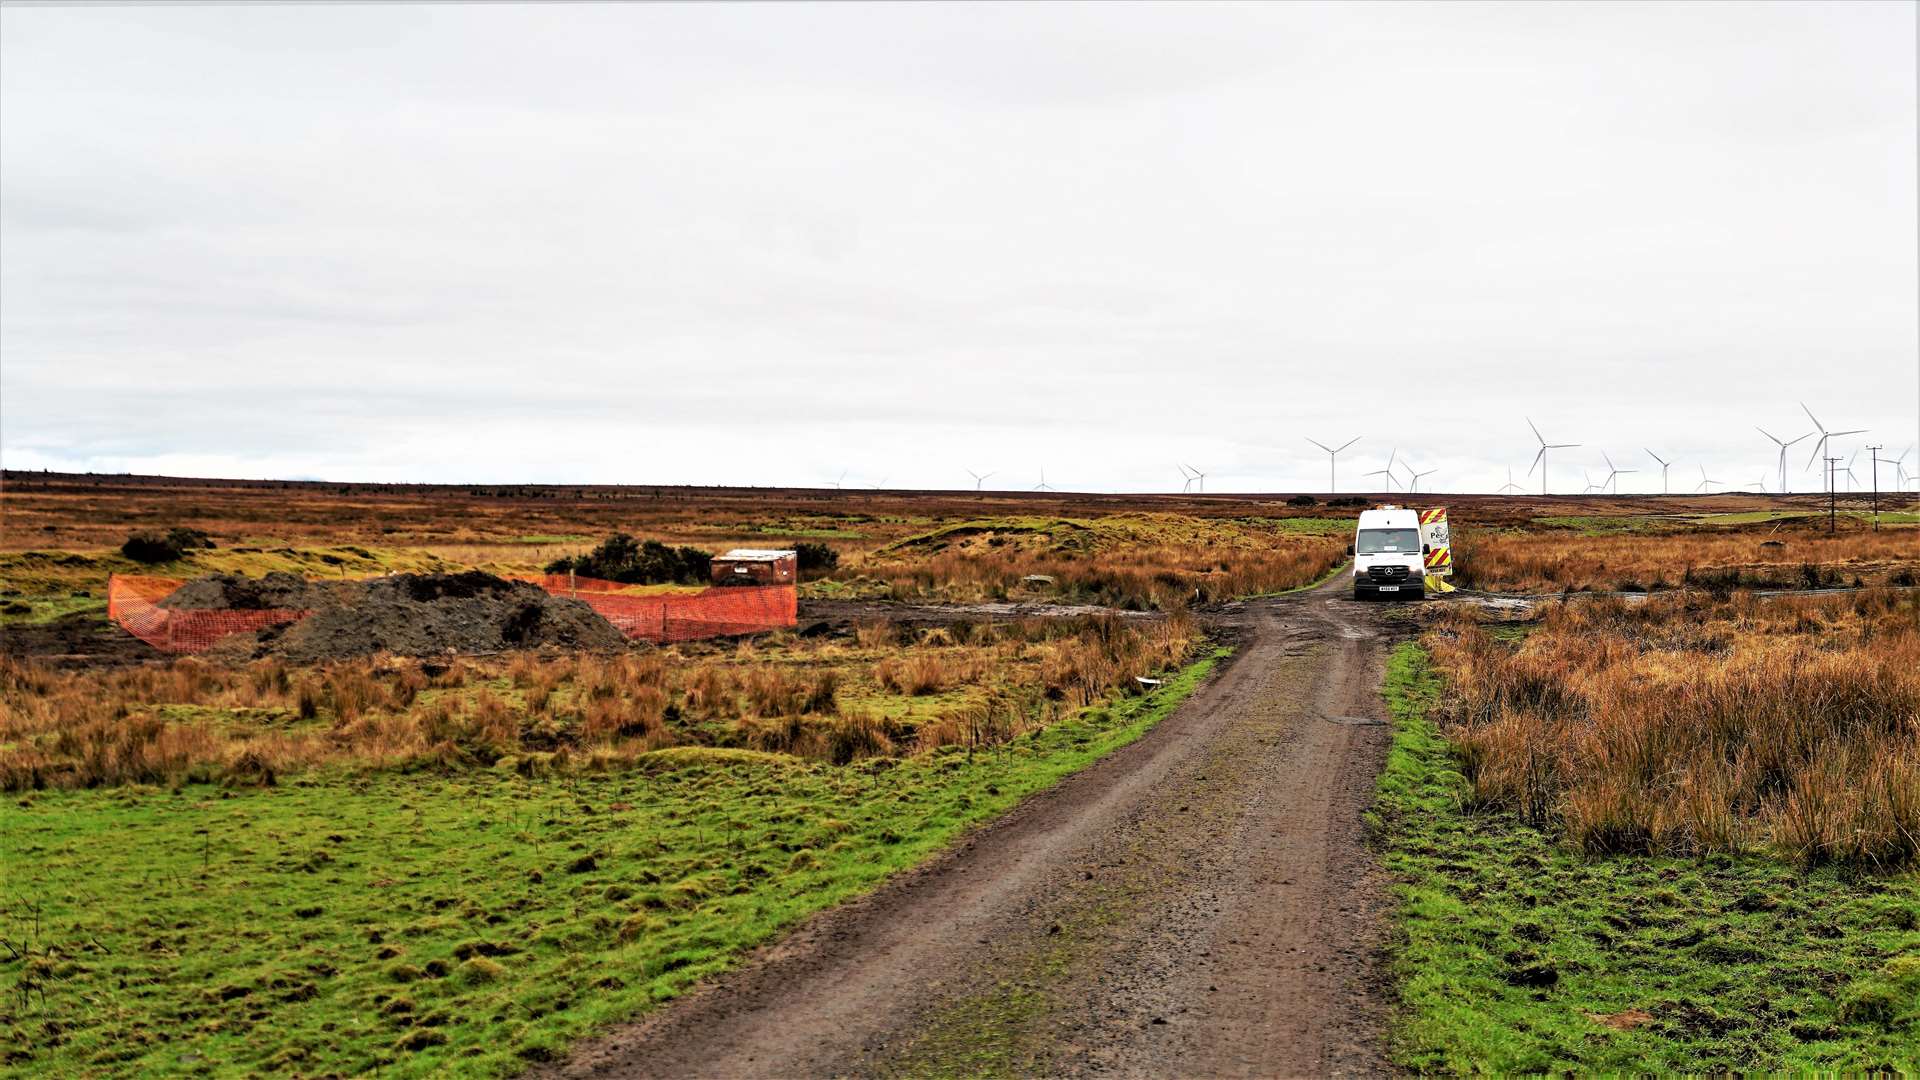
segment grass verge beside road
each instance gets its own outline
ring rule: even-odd
[[[1396,1064],[1416,1073],[1625,1072],[1920,1072],[1920,878],[1850,875],[1831,869],[1806,871],[1760,856],[1590,858],[1563,848],[1510,813],[1465,811],[1466,786],[1447,743],[1427,717],[1443,688],[1420,646],[1408,642],[1392,655],[1385,689],[1396,729],[1373,820],[1400,898],[1394,972],[1401,1002],[1390,1047]]]
[[[1144,734],[1195,689],[1225,650],[1177,671],[1157,693],[1082,710],[1004,745],[834,766],[755,751],[686,747],[657,751],[625,771],[530,778],[504,771],[392,773],[323,769],[259,790],[198,785],[35,792],[0,806],[0,860],[8,869],[0,962],[0,1075],[346,1073],[504,1075],[563,1053],[567,1042],[668,999],[809,915],[922,861],[966,830]]]

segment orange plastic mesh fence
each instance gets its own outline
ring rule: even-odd
[[[272,609],[268,610],[181,610],[162,608],[156,603],[181,585],[180,580],[160,577],[111,574],[108,589],[108,615],[124,629],[161,651],[176,653],[200,652],[209,648],[219,639],[232,634],[256,631],[270,626],[298,621],[311,613],[305,610]]]
[[[586,604],[630,638],[655,642],[677,642],[717,636],[746,634],[796,626],[797,622],[797,591],[793,585],[713,587],[697,593],[636,594],[628,591],[632,585],[566,574],[524,578],[556,595],[569,596]]]
[[[793,585],[718,587],[695,593],[640,595],[623,592],[629,586],[597,579],[549,575],[527,579],[556,595],[571,596],[588,605],[629,638],[654,642],[677,642],[717,636],[746,634],[796,626],[797,622],[797,591]],[[131,634],[167,653],[204,652],[220,638],[302,619],[311,612],[303,610],[181,610],[162,608],[156,603],[182,584],[180,580],[153,576],[115,574],[109,580],[108,616]]]

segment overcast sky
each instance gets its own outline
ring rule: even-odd
[[[1209,491],[1325,490],[1327,457],[1305,442],[1365,437],[1341,459],[1346,489],[1397,448],[1443,489],[1486,489],[1525,472],[1536,447],[1524,414],[1557,443],[1553,488],[1578,491],[1609,451],[1628,490],[1659,490],[1646,445],[1675,460],[1674,487],[1771,479],[1775,453],[1753,425],[1788,438],[1808,430],[1801,399],[1831,428],[1867,427],[1895,453],[1915,440],[1920,354],[1913,3],[1661,5],[770,5],[10,8],[0,13],[0,459],[7,467],[356,480],[803,484],[971,485],[963,470],[996,471],[990,486],[1123,490],[1178,489],[1177,461],[1209,471]],[[1795,490],[1818,488],[1805,442],[1790,462]]]

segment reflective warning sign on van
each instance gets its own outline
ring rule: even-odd
[[[1423,509],[1419,514],[1421,541],[1427,550],[1424,561],[1427,576],[1450,576],[1452,571],[1449,530],[1446,507]]]

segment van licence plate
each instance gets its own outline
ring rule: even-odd
[[[1377,591],[1384,592],[1395,592],[1399,591],[1400,587],[1399,585],[1381,585],[1377,587]]]

